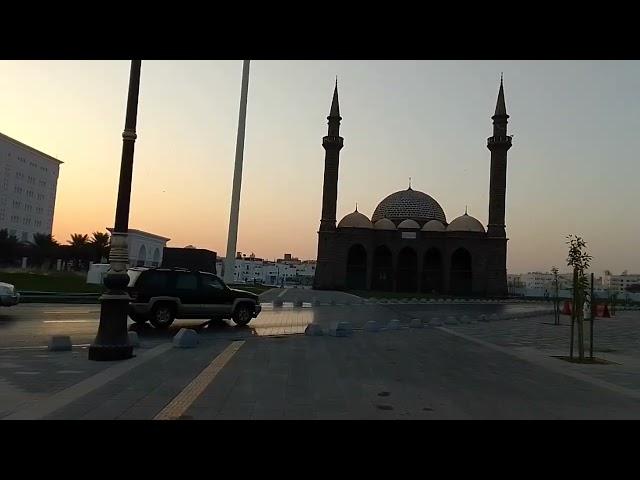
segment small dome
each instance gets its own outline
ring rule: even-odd
[[[484,234],[485,230],[482,224],[475,218],[466,213],[463,215],[458,217],[451,222],[447,227],[447,231],[458,232],[480,232]]]
[[[395,225],[391,220],[384,218],[379,220],[374,224],[374,228],[380,230],[396,230],[396,226]]]
[[[355,211],[345,216],[338,224],[337,228],[355,228],[374,229],[373,225],[368,217],[357,211],[357,208]]]
[[[405,219],[398,225],[398,229],[420,229],[420,226],[415,220],[411,219]]]
[[[445,227],[443,223],[437,220],[431,220],[424,225],[422,229],[423,231],[427,231],[444,232],[446,228]]]

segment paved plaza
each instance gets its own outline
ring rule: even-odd
[[[606,365],[574,365],[553,357],[568,354],[569,328],[565,316],[560,326],[553,325],[553,315],[543,314],[548,305],[531,303],[486,304],[482,303],[454,304],[450,302],[374,304],[341,293],[275,289],[263,298],[264,312],[247,327],[241,329],[226,322],[179,321],[167,332],[132,324],[129,330],[137,332],[141,342],[134,359],[121,362],[88,362],[86,345],[92,341],[97,325],[98,307],[94,305],[61,306],[22,305],[0,315],[0,329],[4,333],[0,350],[0,418],[5,419],[522,419],[623,419],[640,417],[640,312],[619,312],[615,318],[596,320],[596,355],[612,362]],[[182,326],[197,330],[201,343],[194,349],[174,348],[170,340]],[[50,334],[69,334],[75,347],[69,352],[48,352],[44,347]],[[355,328],[347,338],[326,335],[335,321],[348,321]],[[400,330],[367,331],[362,327],[372,319],[385,326],[394,318],[400,321]],[[466,316],[471,323],[451,322],[435,327],[428,324],[436,316],[444,320]],[[302,334],[309,323],[319,324],[326,334],[321,337]],[[418,317],[425,328],[409,328]],[[281,307],[269,303],[278,298],[284,301]],[[479,315],[489,317],[490,321],[478,322]],[[325,294],[321,300],[307,296]]]

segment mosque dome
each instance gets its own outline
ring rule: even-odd
[[[422,231],[439,232],[443,232],[447,229],[446,228],[442,222],[438,220],[430,220],[422,227]]]
[[[422,225],[427,222],[434,219],[446,224],[446,218],[443,210],[436,200],[427,194],[409,187],[407,190],[398,191],[388,196],[380,202],[373,213],[372,220],[374,223],[383,218],[387,218],[396,224],[406,219],[411,219]]]
[[[405,219],[398,225],[398,229],[414,229],[419,230],[420,226],[415,220],[411,219]]]
[[[345,216],[338,224],[337,228],[356,228],[373,229],[374,227],[371,221],[363,214],[357,211],[357,208],[355,211]]]
[[[458,217],[451,222],[447,227],[447,231],[454,232],[480,232],[484,234],[485,230],[482,224],[475,218],[466,213],[463,215]]]
[[[391,220],[384,218],[379,220],[374,224],[374,228],[378,230],[396,230],[396,226],[395,225]]]

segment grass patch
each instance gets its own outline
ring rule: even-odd
[[[101,285],[86,284],[86,275],[81,275],[69,273],[56,272],[44,273],[20,272],[10,273],[4,272],[0,272],[0,282],[4,282],[13,284],[18,292],[31,291],[71,293],[100,293],[104,290]]]

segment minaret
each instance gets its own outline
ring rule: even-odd
[[[320,231],[328,231],[335,230],[336,224],[337,186],[338,181],[339,153],[343,146],[343,138],[339,136],[340,123],[342,118],[339,111],[337,77],[329,116],[327,117],[328,121],[328,134],[323,139],[323,146],[325,150],[325,161],[322,208]]]
[[[512,144],[512,137],[507,135],[507,120],[509,116],[506,111],[502,74],[501,80],[495,112],[492,118],[493,122],[493,136],[488,138],[488,142],[487,146],[491,153],[490,181],[489,202],[489,216],[487,232],[488,237],[499,237],[506,238],[505,225],[505,205],[506,183],[507,161],[507,152]]]
[[[323,146],[325,150],[325,161],[321,219],[318,235],[318,249],[316,269],[313,286],[314,289],[336,289],[335,267],[337,250],[335,245],[337,232],[336,225],[336,213],[339,158],[340,151],[343,146],[343,138],[339,136],[339,131],[341,118],[339,109],[337,77],[328,121],[328,133],[323,139]]]

